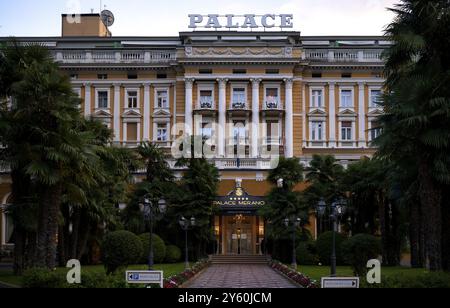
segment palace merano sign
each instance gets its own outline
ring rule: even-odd
[[[253,29],[262,28],[266,29],[275,28],[279,28],[284,29],[293,28],[293,14],[278,14],[280,15],[272,14],[258,15],[252,14],[238,15],[228,14],[224,15],[212,14],[207,15],[195,14],[189,14],[190,21],[189,28],[194,29],[199,28],[212,29],[216,30],[221,29]]]

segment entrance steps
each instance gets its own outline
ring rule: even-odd
[[[211,263],[214,264],[243,264],[260,265],[264,265],[268,264],[269,260],[267,256],[259,255],[216,255],[211,257]]]

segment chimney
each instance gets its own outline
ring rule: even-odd
[[[62,37],[78,37],[82,36],[95,37],[111,37],[111,33],[103,23],[100,14],[80,14],[76,15],[70,14],[62,14]]]

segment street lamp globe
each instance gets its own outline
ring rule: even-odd
[[[287,217],[284,221],[285,226],[288,227],[289,227],[289,222],[290,222],[288,218]]]
[[[318,202],[317,207],[317,214],[321,217],[323,217],[325,215],[326,207],[326,203],[324,199],[323,198]]]
[[[195,217],[192,217],[191,220],[191,226],[195,226],[196,225],[196,221]]]
[[[298,227],[300,227],[301,223],[301,219],[299,218],[297,218],[295,222],[295,226]]]
[[[165,213],[167,209],[167,204],[165,199],[160,199],[158,202],[158,206],[161,213]]]
[[[179,221],[180,226],[184,228],[186,225],[186,218],[185,217],[181,217],[181,219]]]
[[[279,188],[283,188],[284,184],[284,179],[281,178],[277,180],[277,187]]]

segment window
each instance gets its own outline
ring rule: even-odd
[[[106,91],[98,91],[98,108],[103,109],[109,108],[108,107],[108,92]]]
[[[382,128],[380,127],[378,122],[371,122],[370,139],[372,141],[378,138],[382,133]]]
[[[163,109],[167,109],[169,108],[168,99],[168,91],[166,90],[158,90],[157,93],[157,108]]]
[[[106,74],[98,74],[97,78],[100,80],[104,80],[108,79],[108,75]]]
[[[136,74],[128,74],[127,78],[128,76],[128,79],[138,79],[138,75]]]
[[[312,73],[312,78],[322,78],[322,73]]]
[[[138,92],[136,91],[127,91],[128,101],[128,108],[133,109],[138,108]]]
[[[353,108],[352,90],[342,90],[341,93],[341,107],[344,108]]]
[[[246,74],[247,72],[247,70],[245,69],[233,69],[233,74]]]
[[[381,96],[381,90],[371,90],[370,93],[370,107],[375,108],[380,106]]]
[[[278,108],[279,104],[279,92],[278,88],[267,88],[266,91],[266,107],[269,109],[274,109]]]
[[[167,79],[167,74],[162,73],[158,73],[160,74],[157,74],[157,79]]]
[[[5,243],[3,244],[12,244],[14,243],[13,236],[14,227],[13,222],[13,217],[7,213],[5,213],[4,217],[5,221],[5,225],[4,229],[5,233]]]
[[[246,132],[245,121],[235,121],[233,130],[234,142],[235,145],[245,145],[246,143]]]
[[[213,91],[211,90],[201,90],[200,93],[200,107],[203,109],[208,109],[212,108],[213,102]]]
[[[270,120],[266,122],[267,128],[267,144],[271,145],[272,144],[278,144],[280,139],[279,124],[279,122],[278,121]]]
[[[344,78],[352,78],[352,74],[350,73],[342,73],[341,77]]]
[[[73,80],[77,80],[78,78],[78,74],[70,74],[70,79]]]
[[[323,108],[323,91],[321,90],[312,90],[311,105],[311,107],[319,108]]]
[[[279,74],[279,69],[266,69],[266,74],[273,75]]]
[[[138,126],[137,123],[127,123],[127,141],[132,141],[130,142],[137,141],[138,141],[138,133],[137,135],[138,128],[137,130]]]
[[[235,109],[244,109],[246,106],[246,92],[245,88],[233,88],[233,98],[232,102],[234,110]]]
[[[341,137],[342,141],[351,141],[353,138],[353,123],[351,122],[342,122],[341,127]]]
[[[213,134],[212,123],[208,122],[203,122],[202,125],[201,131],[202,137],[203,139],[208,140],[212,138]]]
[[[199,74],[202,74],[209,75],[213,73],[212,69],[199,69]]]
[[[160,142],[164,142],[168,141],[168,133],[167,124],[157,124],[157,133],[156,131],[157,141]]]
[[[323,141],[324,139],[324,131],[323,126],[324,128],[324,122],[318,121],[314,121],[312,122],[311,123],[311,140],[314,141]]]

